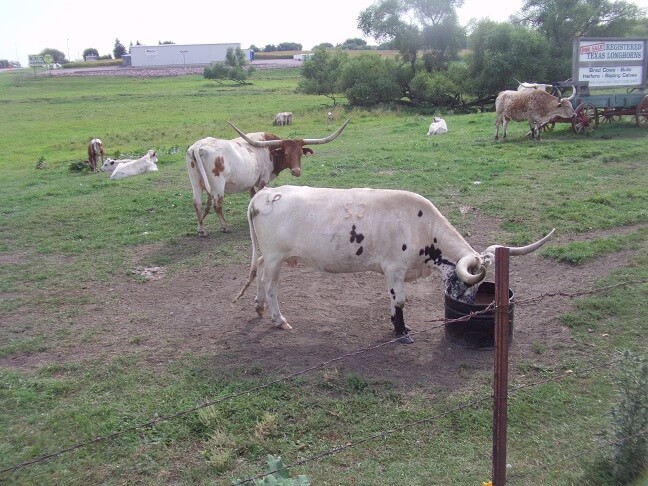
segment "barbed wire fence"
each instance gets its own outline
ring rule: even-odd
[[[324,369],[348,358],[362,355],[381,348],[398,343],[398,337],[390,340],[341,355],[248,389],[204,402],[199,405],[164,416],[157,416],[150,420],[75,444],[13,465],[0,470],[0,477],[15,473],[24,468],[56,459],[65,454],[113,440],[136,431],[153,428],[160,423],[182,418],[208,408],[240,397],[253,395],[273,386],[291,381],[315,371]],[[238,481],[238,484],[249,484],[281,471],[288,470],[314,462],[369,442],[381,440],[398,433],[422,425],[430,425],[435,421],[457,412],[493,402],[493,394],[488,394],[441,413],[415,421],[408,422],[356,439],[347,439],[344,443],[274,470]],[[598,294],[623,287],[647,284],[648,280],[635,280],[573,292],[555,291],[546,292],[534,297],[512,300],[517,306],[536,305],[548,299],[559,298],[574,298]],[[521,479],[541,470],[549,470],[565,463],[625,441],[648,434],[648,429],[644,429],[624,438],[607,441],[592,447],[575,451],[571,454],[553,462],[546,463],[512,474],[510,478]],[[607,370],[620,363],[623,358],[619,357],[604,363],[597,363],[582,369],[570,369],[559,375],[509,388],[508,392],[509,396],[524,392],[525,390],[583,374]],[[492,303],[482,310],[471,312],[459,318],[454,319],[442,318],[432,319],[425,321],[433,326],[418,330],[411,330],[410,335],[414,336],[436,331],[440,326],[468,321],[476,316],[493,312],[496,304]]]

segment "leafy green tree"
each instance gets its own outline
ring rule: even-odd
[[[459,108],[463,103],[463,96],[465,95],[467,87],[465,81],[468,76],[466,63],[454,62],[444,71],[429,72],[425,70],[418,70],[416,74],[409,84],[410,90],[409,96],[415,104],[430,105],[437,107],[448,107]]]
[[[471,85],[468,91],[480,100],[493,100],[499,91],[518,85],[517,80],[524,81],[546,82],[551,80],[548,76],[548,68],[551,62],[549,41],[538,32],[525,27],[495,22],[488,20],[482,20],[475,27],[469,39],[469,52],[465,58],[468,65],[468,75]]]
[[[312,49],[314,50],[318,48],[329,49],[335,48],[333,47],[335,46],[331,43],[326,42],[319,44]]]
[[[120,39],[116,39],[115,42],[113,51],[113,55],[115,59],[121,59],[122,56],[127,53],[126,50],[125,46],[118,40]]]
[[[514,21],[538,30],[550,41],[550,45],[552,61],[548,75],[553,80],[565,79],[571,76],[572,40],[577,37],[600,36],[604,37],[627,36],[644,18],[644,11],[634,4],[621,0],[525,0],[520,16],[514,17]]]
[[[339,86],[351,105],[365,107],[383,103],[397,102],[403,95],[403,88],[399,82],[400,68],[395,60],[375,54],[366,53],[349,59],[342,67],[339,82]]]
[[[459,26],[455,9],[463,4],[463,0],[379,0],[373,5],[361,12],[358,18],[358,27],[365,35],[373,37],[380,42],[388,42],[391,46],[399,51],[404,61],[409,62],[413,73],[416,68],[416,62],[420,51],[429,49],[436,52],[436,60],[434,68],[439,69],[445,64],[456,58],[461,40],[453,40],[447,34],[454,35],[461,34],[462,30]]]
[[[358,38],[349,38],[343,43],[339,46],[341,49],[354,50],[362,50],[367,49],[367,43],[365,40]]]
[[[83,57],[84,61],[87,57],[88,56],[95,56],[98,60],[99,56],[99,53],[97,49],[93,48],[88,48],[83,51]]]
[[[278,45],[277,48],[278,51],[285,51],[302,50],[302,44],[298,43],[290,42],[283,42]]]
[[[40,55],[50,55],[52,58],[52,62],[62,64],[67,62],[66,58],[64,53],[58,50],[50,48],[44,48],[40,53]]]
[[[248,78],[255,70],[254,66],[250,65],[246,58],[245,52],[237,47],[236,49],[230,48],[227,49],[225,63],[217,63],[204,68],[203,75],[205,79],[211,79],[220,83],[226,79],[233,81],[239,84],[245,84]]]
[[[330,98],[333,102],[334,107],[336,104],[336,95],[342,92],[338,82],[341,74],[341,70],[348,59],[348,54],[340,50],[335,50],[319,47],[314,49],[313,54],[310,58],[305,60],[300,71],[301,77],[298,88],[302,92],[306,94],[322,95]]]

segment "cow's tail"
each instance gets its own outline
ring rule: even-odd
[[[200,146],[196,147],[192,147],[190,155],[195,163],[199,174],[201,179],[203,183],[203,186],[209,197],[213,197],[209,181],[206,174],[205,169],[200,156]]]
[[[235,302],[243,295],[252,282],[256,279],[260,257],[259,259],[258,243],[254,223],[254,216],[257,212],[253,205],[254,201],[254,197],[250,202],[248,208],[248,219],[252,248],[252,252],[249,277],[248,280],[233,301]]]

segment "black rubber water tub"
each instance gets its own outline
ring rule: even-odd
[[[491,309],[485,313],[473,316],[469,320],[461,322],[450,322],[445,324],[445,335],[448,340],[465,348],[472,349],[492,349],[494,345],[495,309]],[[484,282],[480,285],[474,304],[468,304],[457,300],[445,294],[445,318],[454,319],[465,317],[472,312],[483,311],[495,300],[495,284],[491,282]],[[509,289],[509,345],[512,341],[513,333],[513,320],[514,304],[512,300],[514,295],[513,291]]]

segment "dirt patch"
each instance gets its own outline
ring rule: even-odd
[[[301,266],[283,268],[280,283],[280,303],[284,314],[294,329],[286,332],[272,327],[269,317],[257,318],[253,302],[255,290],[252,286],[237,303],[231,303],[248,277],[248,265],[184,269],[174,272],[140,266],[134,267],[135,275],[125,271],[99,289],[79,289],[79,296],[90,291],[96,292],[90,303],[75,307],[77,313],[70,317],[61,308],[48,333],[64,332],[76,338],[67,346],[29,354],[16,354],[0,360],[0,366],[34,370],[47,363],[61,363],[88,359],[109,361],[120,355],[134,355],[154,366],[165,366],[188,355],[203,355],[214,372],[255,370],[275,374],[290,374],[328,361],[341,371],[360,375],[368,379],[391,381],[407,389],[452,389],[465,379],[466,374],[492,368],[493,351],[467,350],[446,340],[442,320],[444,315],[442,282],[438,275],[408,284],[405,320],[416,332],[413,345],[381,344],[394,338],[389,316],[389,300],[384,277],[374,273],[326,274]],[[588,289],[594,281],[625,265],[633,251],[613,254],[579,267],[551,262],[535,254],[511,259],[510,282],[518,301],[557,291],[571,292]],[[561,349],[572,347],[569,329],[561,324],[560,316],[572,308],[571,299],[550,298],[533,305],[516,305],[514,317],[514,336],[511,348],[512,360],[519,362],[530,359],[559,361],[560,357],[547,353],[538,358],[533,349],[539,345],[549,350],[559,344]],[[23,305],[12,318],[12,326],[20,333],[21,324],[39,319],[41,310]],[[471,228],[470,242],[477,248],[486,247],[489,228],[476,222]],[[187,237],[186,245],[200,246],[214,244],[222,235],[213,232],[206,241]],[[144,261],[147,256],[139,248],[137,258]],[[554,241],[570,241],[574,238],[557,236]],[[358,355],[355,351],[374,348]]]

